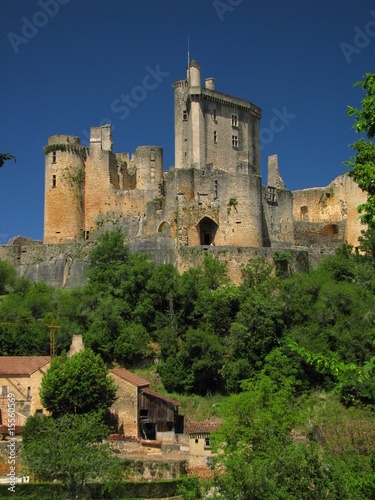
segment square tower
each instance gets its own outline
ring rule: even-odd
[[[174,82],[175,100],[175,167],[178,169],[191,167],[201,169],[209,164],[232,173],[239,172],[260,175],[260,127],[261,109],[248,101],[227,95],[215,90],[215,82],[213,78],[206,79],[204,88],[201,84],[201,69],[198,63],[193,60],[189,65],[187,72],[187,79]]]

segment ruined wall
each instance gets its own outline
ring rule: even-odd
[[[318,223],[322,225],[318,230],[318,234],[335,238],[339,238],[354,246],[358,246],[358,238],[363,228],[358,219],[357,206],[362,203],[367,199],[366,195],[348,175],[342,175],[335,179],[329,186],[322,188],[316,188],[293,191],[293,216],[295,220],[305,223],[304,232],[314,232],[314,226],[308,223]],[[339,230],[343,228],[341,223],[345,221],[344,234],[340,234]],[[304,227],[300,224],[300,230]]]
[[[264,186],[262,188],[264,223],[264,246],[272,246],[276,248],[282,245],[288,244],[289,246],[293,246],[294,242],[293,200],[292,193],[285,189],[272,188]]]
[[[276,249],[268,248],[232,247],[214,247],[210,246],[205,248],[199,247],[180,247],[178,255],[178,269],[181,274],[186,271],[191,267],[201,265],[205,254],[208,253],[221,262],[225,263],[228,269],[228,273],[234,284],[239,285],[243,280],[243,276],[241,270],[242,266],[246,265],[250,259],[261,258],[273,266],[273,256]],[[307,271],[309,267],[309,255],[306,250],[288,249],[284,249],[290,251],[293,258],[290,263],[290,272]]]

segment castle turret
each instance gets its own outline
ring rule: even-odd
[[[44,148],[45,156],[45,208],[44,243],[58,243],[62,241],[77,241],[83,231],[84,195],[84,162],[86,154],[86,148],[82,146],[78,137],[66,135],[54,135],[48,139],[48,145]]]
[[[201,66],[194,60],[193,59],[190,63],[188,70],[188,75],[189,87],[194,90],[195,93],[200,93],[201,89]]]

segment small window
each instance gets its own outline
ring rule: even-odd
[[[52,178],[52,188],[56,188],[56,175],[53,175]]]
[[[7,386],[2,386],[2,390],[1,394],[4,398],[5,395],[6,397],[8,393],[8,389]]]
[[[30,400],[31,398],[31,387],[29,387],[31,386],[27,387],[27,400]]]
[[[203,447],[207,448],[211,448],[211,444],[210,439],[211,438],[207,437],[205,439],[205,446]]]
[[[276,201],[276,188],[274,187],[268,187],[268,202],[270,202],[272,203]]]
[[[238,127],[238,120],[237,115],[233,114],[232,115],[232,126],[234,127]]]
[[[215,129],[214,134],[214,143],[217,143],[217,132]]]
[[[195,443],[198,444],[198,438],[195,438]]]
[[[153,161],[155,161],[155,153],[153,152],[151,152],[150,156],[150,160]]]
[[[213,112],[213,120],[216,121],[217,120],[216,109],[214,109]]]
[[[37,409],[36,411],[36,415],[40,418],[42,418],[43,414],[43,409]]]
[[[150,171],[151,179],[155,179],[155,167],[151,166]]]
[[[188,114],[186,109],[184,110],[183,111],[183,121],[187,121],[188,119]]]
[[[218,197],[218,182],[216,179],[214,182],[214,199],[217,199]]]
[[[238,136],[234,135],[232,137],[232,146],[233,148],[237,148],[238,146]]]
[[[84,238],[86,242],[89,238],[89,231],[85,231],[84,234]]]
[[[55,164],[56,162],[56,151],[53,151],[52,154],[52,163]]]

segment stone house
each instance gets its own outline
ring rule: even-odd
[[[27,418],[35,413],[43,413],[44,410],[40,399],[39,392],[43,375],[45,374],[50,365],[50,356],[0,356],[0,384],[1,388],[0,403],[0,414],[1,424],[7,425],[8,413],[8,395],[14,394],[15,398],[16,426],[23,426]]]
[[[136,438],[151,439],[161,439],[174,437],[175,431],[179,432],[178,425],[180,420],[178,414],[178,409],[180,402],[151,390],[148,381],[134,374],[123,368],[111,370],[109,375],[113,378],[115,383],[118,387],[116,400],[111,407],[111,412],[116,421],[117,429],[119,433]]]
[[[195,465],[211,465],[212,459],[211,432],[219,430],[222,421],[216,421],[206,420],[201,422],[191,421],[188,426],[189,444],[189,452],[191,457],[195,457],[194,462]]]

